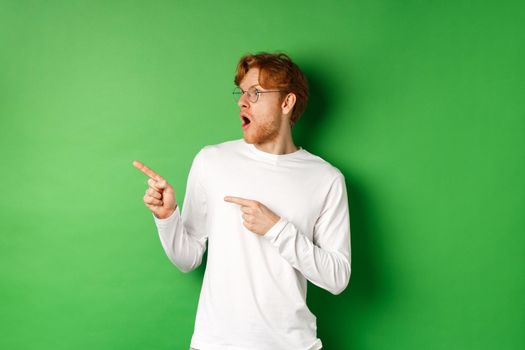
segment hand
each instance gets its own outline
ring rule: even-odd
[[[175,195],[173,188],[165,179],[151,169],[140,162],[135,160],[132,165],[149,177],[148,182],[149,188],[147,189],[143,198],[145,204],[157,218],[164,219],[168,217],[176,210],[177,206]]]
[[[241,215],[244,219],[243,225],[251,231],[257,234],[262,235],[266,234],[281,218],[258,201],[236,197],[227,196],[223,199],[228,202],[235,203],[241,205],[241,211],[245,214]]]

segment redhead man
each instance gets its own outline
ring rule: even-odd
[[[337,296],[347,287],[351,275],[349,210],[344,176],[338,169],[321,158],[294,144],[291,130],[306,108],[308,97],[307,80],[297,65],[284,53],[263,53],[243,55],[238,63],[234,82],[236,87],[233,93],[239,107],[243,138],[203,147],[194,158],[189,174],[182,213],[177,203],[173,187],[161,176],[137,160],[132,164],[150,177],[143,202],[152,212],[162,246],[171,262],[183,272],[190,272],[199,266],[207,249],[208,255],[191,344],[192,349],[209,350],[317,350],[322,348],[322,342],[317,336],[316,318],[306,304],[307,280]]]

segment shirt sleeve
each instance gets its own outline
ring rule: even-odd
[[[278,250],[281,256],[304,275],[307,279],[317,286],[327,290],[335,295],[340,294],[348,285],[351,273],[350,223],[347,193],[344,177],[341,173],[336,178],[331,185],[320,214],[314,226],[313,241],[299,231],[295,225],[283,217],[263,236],[271,242]]]
[[[202,149],[193,160],[188,177],[183,209],[181,214],[178,204],[176,209],[172,215],[164,219],[159,219],[152,213],[163,248],[171,262],[183,272],[189,272],[195,269],[201,264],[204,253],[206,249],[206,244],[208,235],[206,225],[206,218],[207,210],[205,189],[202,183]]]

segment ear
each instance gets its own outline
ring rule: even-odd
[[[286,97],[284,99],[281,105],[282,110],[283,114],[290,114],[292,110],[295,105],[296,101],[296,95],[293,93],[288,93]]]

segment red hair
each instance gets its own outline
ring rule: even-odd
[[[290,122],[292,127],[304,112],[306,108],[309,94],[308,82],[305,75],[287,54],[278,52],[274,53],[261,52],[256,54],[247,54],[241,57],[237,65],[234,82],[238,87],[250,68],[259,68],[259,84],[266,89],[280,89],[281,102],[288,93],[294,93],[296,97],[296,101],[292,111]]]

